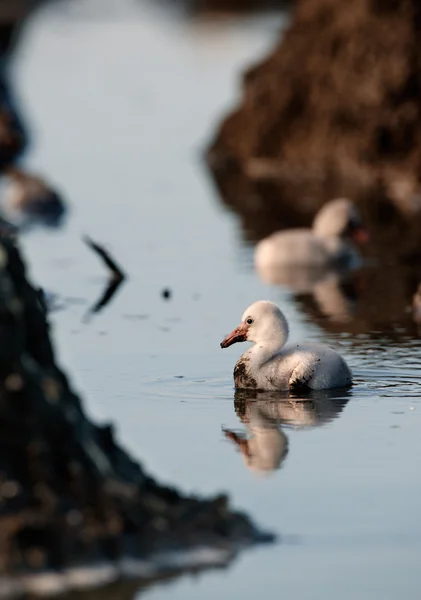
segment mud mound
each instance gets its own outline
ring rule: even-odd
[[[223,122],[208,152],[208,160],[226,202],[231,205],[242,204],[246,212],[258,213],[270,204],[271,212],[286,214],[286,220],[308,220],[319,206],[335,195],[347,193],[363,203],[384,205],[387,213],[395,209],[406,214],[418,214],[421,208],[420,182],[421,152],[421,3],[417,0],[356,0],[350,3],[345,0],[299,0],[289,29],[268,58],[245,74],[242,105]]]
[[[236,550],[240,545],[266,540],[244,515],[232,512],[224,495],[208,500],[185,496],[175,489],[158,484],[116,443],[112,425],[98,427],[86,417],[80,399],[72,390],[68,379],[56,364],[42,294],[28,282],[20,255],[12,240],[3,237],[0,241],[0,551],[0,582],[7,576],[93,565],[106,561],[114,563],[123,558],[146,558],[159,551],[179,551],[205,547]]]

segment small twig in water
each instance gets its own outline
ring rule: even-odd
[[[89,310],[84,320],[87,321],[89,318],[89,314],[97,313],[108,304],[113,297],[123,281],[127,277],[122,270],[106,250],[87,236],[83,236],[83,240],[95,253],[99,255],[110,271],[110,278],[105,289],[100,298]]]
[[[123,271],[107,251],[100,245],[93,241],[88,235],[83,236],[83,241],[97,254],[101,257],[103,261],[110,270],[112,275],[113,279],[121,281],[126,277]]]

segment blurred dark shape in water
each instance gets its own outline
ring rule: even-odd
[[[288,439],[282,427],[288,426],[298,428],[319,427],[339,417],[352,394],[351,390],[327,390],[310,393],[308,397],[302,397],[284,393],[262,392],[251,390],[236,390],[234,402],[235,411],[239,419],[247,428],[249,435],[238,434],[231,430],[224,429],[225,437],[234,443],[242,454],[245,466],[251,470],[260,474],[267,474],[282,467],[287,456],[289,448]]]
[[[11,234],[17,234],[18,230],[17,227],[7,221],[1,217],[0,218],[0,237],[3,236],[7,236]]]
[[[221,125],[207,153],[207,161],[224,202],[240,214],[246,231],[252,239],[259,239],[281,228],[306,225],[325,202],[339,196],[346,196],[360,203],[368,227],[374,231],[374,246],[379,252],[403,258],[421,256],[421,54],[421,10],[418,0],[387,1],[357,0],[351,4],[346,0],[298,0],[291,25],[271,54],[260,64],[248,70],[244,76],[241,104]]]
[[[7,165],[15,161],[22,153],[26,147],[27,141],[26,128],[21,117],[17,102],[14,96],[7,68],[7,61],[18,41],[22,25],[33,8],[42,2],[35,0],[0,0],[0,171]]]
[[[89,310],[84,320],[86,323],[92,314],[98,313],[111,302],[126,277],[122,269],[111,256],[110,252],[100,245],[95,242],[86,235],[84,238],[85,243],[100,257],[109,270],[110,276],[106,286],[100,297],[92,306]]]
[[[8,165],[20,157],[26,147],[27,141],[22,119],[17,109],[17,105],[13,97],[9,83],[4,72],[4,68],[0,61],[0,172]]]
[[[71,579],[72,568],[109,564],[112,569],[106,580],[114,580],[124,574],[124,558],[141,559],[150,565],[152,579],[184,570],[180,565],[158,557],[159,552],[197,551],[198,547],[212,549],[220,558],[207,561],[192,553],[197,568],[228,563],[240,548],[256,543],[272,541],[274,537],[260,532],[245,515],[232,511],[224,495],[208,500],[184,496],[176,489],[157,484],[117,443],[113,425],[96,426],[86,416],[80,398],[73,392],[69,379],[57,365],[46,314],[45,297],[26,279],[26,270],[17,247],[10,237],[1,237],[0,243],[0,413],[0,591],[13,582],[21,594],[42,584],[32,577],[48,572],[54,580],[70,586],[77,581],[77,574]],[[102,579],[99,573],[90,583],[97,584]],[[136,574],[135,563],[131,562],[132,577]]]
[[[43,0],[0,0],[0,56],[3,58],[9,54],[13,50],[20,32],[21,27],[26,18],[35,7],[41,4]]]
[[[93,250],[97,254],[108,269],[110,273],[110,277],[115,280],[120,281],[125,280],[125,275],[121,267],[117,264],[116,260],[112,257],[110,252],[103,246],[93,241],[90,237],[85,235],[83,239],[87,246]]]
[[[8,59],[18,43],[23,24],[34,9],[43,3],[43,0],[0,0],[0,171],[5,173],[7,189],[7,196],[4,201],[7,209],[14,211],[17,218],[17,224],[21,231],[30,228],[36,223],[51,227],[57,227],[61,225],[66,212],[63,198],[39,177],[26,173],[21,169],[14,166],[16,162],[28,148],[28,129],[22,118],[18,103],[13,92],[13,79],[8,69]]]
[[[89,310],[87,314],[84,319],[84,323],[88,321],[91,315],[96,314],[102,311],[111,301],[115,296],[121,285],[123,281],[122,279],[119,280],[111,278],[108,281],[105,287],[98,300],[96,300]]]
[[[21,229],[29,228],[36,224],[42,224],[48,227],[57,227],[62,224],[66,213],[66,206],[60,193],[51,187],[44,178],[27,172],[15,166],[9,166],[4,169],[2,180],[3,192],[1,200],[3,212],[7,217]]]

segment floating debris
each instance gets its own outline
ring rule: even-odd
[[[83,240],[103,261],[110,271],[110,278],[104,291],[97,302],[89,309],[88,314],[85,318],[85,322],[89,317],[89,315],[100,312],[111,300],[126,277],[126,276],[121,268],[111,256],[109,252],[102,246],[95,242],[87,236],[83,236]]]

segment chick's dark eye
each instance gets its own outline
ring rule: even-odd
[[[247,324],[251,325],[253,323],[253,319],[252,318],[248,318],[246,321]]]

